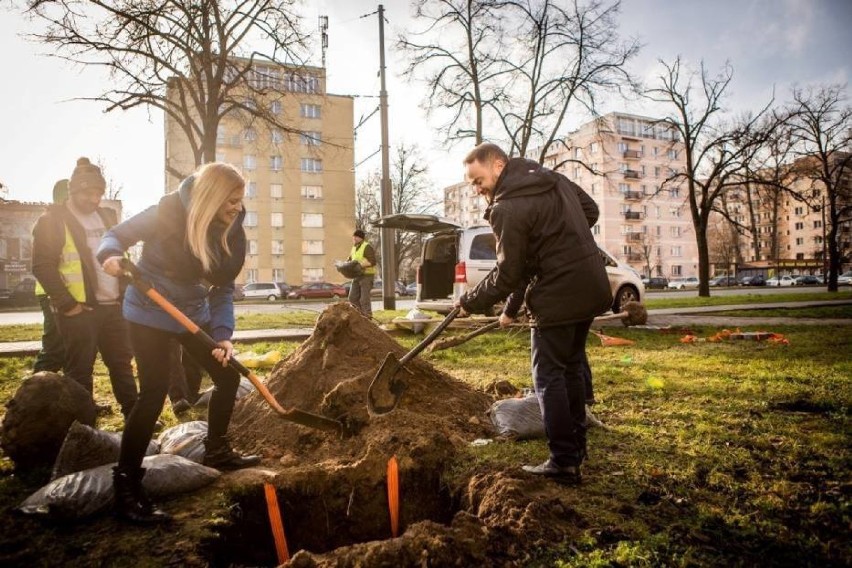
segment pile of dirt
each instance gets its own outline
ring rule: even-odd
[[[418,358],[408,364],[404,378],[407,387],[396,410],[380,416],[368,415],[366,399],[368,387],[389,351],[401,358],[407,350],[346,303],[337,303],[321,314],[313,335],[288,358],[275,366],[266,384],[284,408],[294,407],[342,420],[348,433],[342,436],[308,429],[282,420],[256,392],[238,401],[229,431],[237,448],[262,454],[269,469],[259,476],[276,487],[291,551],[303,550],[296,565],[319,565],[362,556],[366,545],[375,560],[400,554],[422,555],[425,550],[448,559],[465,558],[474,563],[495,551],[484,528],[489,519],[477,517],[492,488],[448,488],[442,478],[458,452],[476,438],[494,436],[486,413],[494,396],[476,390]],[[265,563],[270,559],[252,554],[251,533],[258,539],[269,539],[261,491],[246,490],[246,474],[242,476],[241,520],[231,528],[240,533],[222,534],[222,541],[243,543],[241,550],[212,547],[220,562],[227,553],[233,562]],[[391,540],[386,483],[387,464],[392,455],[398,458],[401,493],[400,513],[402,538]],[[258,526],[251,527],[254,516]]]

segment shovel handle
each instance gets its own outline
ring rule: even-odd
[[[399,365],[404,365],[415,357],[437,338],[449,325],[458,315],[461,311],[461,307],[455,307],[423,340],[402,357],[399,361]]]

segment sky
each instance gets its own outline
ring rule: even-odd
[[[126,215],[136,213],[156,202],[163,192],[163,114],[141,110],[105,113],[99,103],[71,99],[99,94],[108,82],[99,69],[80,68],[44,54],[44,47],[26,41],[20,34],[33,30],[32,24],[15,12],[0,13],[0,51],[5,78],[0,96],[4,130],[0,155],[0,181],[9,188],[6,198],[27,201],[49,201],[54,181],[71,175],[77,157],[85,156],[104,165],[106,178],[119,190]],[[629,68],[638,77],[650,83],[659,71],[659,58],[670,62],[677,54],[695,66],[702,60],[710,71],[720,70],[727,60],[735,70],[728,101],[731,111],[758,110],[768,103],[774,90],[777,102],[785,100],[792,85],[848,83],[852,74],[852,0],[623,0],[619,31],[626,37],[637,37],[644,47]],[[306,25],[314,27],[319,15],[329,16],[329,48],[326,55],[328,93],[355,96],[355,124],[374,110],[379,102],[379,62],[377,2],[361,0],[305,0]],[[390,145],[417,144],[427,158],[432,182],[437,189],[462,180],[461,160],[468,146],[445,149],[422,109],[423,87],[401,76],[405,62],[392,46],[398,33],[413,27],[408,1],[385,0],[385,32]],[[378,112],[358,129],[355,148],[356,177],[360,178],[381,167],[378,151],[381,143]],[[606,100],[599,112],[622,111],[653,116],[660,110],[640,101]],[[591,117],[577,113],[569,118],[568,129],[575,128]]]

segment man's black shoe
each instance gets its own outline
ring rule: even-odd
[[[261,462],[260,456],[252,455],[242,455],[233,450],[228,443],[224,445],[212,450],[208,448],[203,461],[203,465],[221,470],[229,470],[240,469],[257,465]]]
[[[526,465],[522,467],[525,472],[550,478],[559,483],[573,485],[577,485],[581,483],[580,466],[558,466],[548,460],[537,466],[530,466]]]

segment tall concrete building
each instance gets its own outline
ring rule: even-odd
[[[620,113],[610,113],[580,127],[554,146],[552,152],[545,157],[544,165],[561,172],[585,190],[600,207],[600,218],[593,231],[596,242],[611,254],[645,275],[672,277],[697,275],[698,266],[697,246],[684,188],[669,184],[663,189],[661,183],[675,171],[682,171],[685,166],[683,146],[674,131],[652,118]],[[445,189],[445,215],[463,225],[480,223],[486,203],[462,183]]]
[[[325,69],[313,67],[294,69],[268,63],[257,63],[251,81],[262,81],[268,92],[264,99],[246,103],[262,105],[301,133],[284,132],[235,113],[221,120],[217,134],[216,160],[231,163],[242,171],[248,182],[244,203],[246,214],[244,225],[248,241],[246,262],[238,282],[274,281],[295,284],[306,282],[344,280],[334,268],[334,261],[347,258],[351,247],[351,234],[355,227],[354,120],[353,97],[326,93]],[[166,115],[166,171],[191,172],[195,167],[188,142],[177,124]],[[166,191],[174,191],[182,180],[167,173]]]

